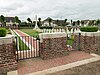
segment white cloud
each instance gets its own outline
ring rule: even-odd
[[[37,14],[40,17],[44,19],[44,18],[51,17],[55,19],[61,19],[61,16],[63,20],[64,18],[73,19],[96,19],[100,18],[99,16],[100,14],[100,1],[98,0],[0,0],[0,14],[2,14],[6,16],[16,16],[16,15],[20,17],[21,19],[25,20],[29,17],[33,19],[35,18],[33,17]]]

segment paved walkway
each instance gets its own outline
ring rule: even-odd
[[[72,52],[68,55],[63,57],[51,59],[49,60],[43,60],[39,58],[27,59],[28,60],[19,61],[18,64],[18,75],[23,75],[36,72],[39,71],[40,71],[51,68],[63,65],[71,63],[78,61],[80,61],[86,59],[92,58],[93,56],[87,53],[86,53],[79,51],[74,51]]]
[[[35,39],[27,34],[19,30],[14,30],[14,31],[20,38],[29,48],[29,50],[25,50],[23,51],[19,50],[18,55],[19,59],[28,58],[32,57],[36,57],[39,56],[39,41]]]

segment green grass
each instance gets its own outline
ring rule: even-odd
[[[19,40],[19,50],[23,51],[24,50],[29,50],[29,46],[28,48],[27,45],[22,41],[18,35],[14,32],[17,37],[17,41],[18,39],[17,43]]]
[[[27,45],[21,40],[19,36],[17,36],[17,39],[19,39],[19,50],[22,50],[20,51],[25,50],[29,50],[29,46],[28,48]]]
[[[11,34],[11,33],[10,29],[5,29],[7,30],[7,34]]]
[[[72,34],[71,38],[68,38],[67,41],[67,45],[71,45],[71,47],[74,41],[74,36]]]
[[[68,39],[67,41],[67,45],[71,45],[72,46],[74,40],[72,39]]]
[[[32,29],[19,29],[22,31],[27,34],[36,38],[37,38],[40,32],[36,31]]]

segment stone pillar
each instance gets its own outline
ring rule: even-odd
[[[17,64],[15,56],[15,45],[14,47],[15,44],[13,42],[13,37],[11,36],[7,36],[5,37],[0,37],[0,71],[3,70],[10,71],[18,69],[17,68]]]
[[[68,53],[67,50],[67,42],[66,44],[67,40],[67,34],[64,32],[58,32],[54,33],[42,33],[39,35],[40,39],[40,57],[44,59],[49,59],[62,56],[66,55]]]

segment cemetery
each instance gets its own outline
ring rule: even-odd
[[[55,66],[57,67],[58,66],[64,65],[86,59],[90,59],[92,60],[92,61],[90,62],[99,60],[98,56],[92,55],[92,53],[100,54],[100,32],[98,27],[96,26],[92,26],[70,27],[69,26],[63,27],[48,27],[44,26],[39,28],[36,21],[35,27],[30,29],[31,28],[24,29],[26,28],[4,28],[0,28],[0,61],[1,65],[0,66],[0,70],[2,70],[2,73],[8,73],[8,75],[13,71],[17,73],[16,75],[22,75],[34,72],[34,73],[40,71],[47,69],[52,68]],[[21,67],[24,66],[21,62],[26,63],[25,60],[29,63],[30,63],[31,67],[32,68],[32,67],[36,68],[36,66],[37,65],[43,65],[44,63],[45,67],[40,67],[40,66],[36,69],[32,69],[32,70],[28,68],[30,71],[27,70],[26,72],[25,68],[27,67]],[[35,61],[27,61],[28,60],[33,60],[36,59],[36,63]],[[29,67],[27,63],[25,66]],[[91,59],[93,58],[94,59],[96,58],[96,60],[93,60]],[[32,64],[36,64],[35,66]],[[20,71],[23,70],[23,72]],[[38,60],[40,61],[37,61]],[[46,63],[48,64],[45,64]],[[23,65],[20,65],[21,64]]]

